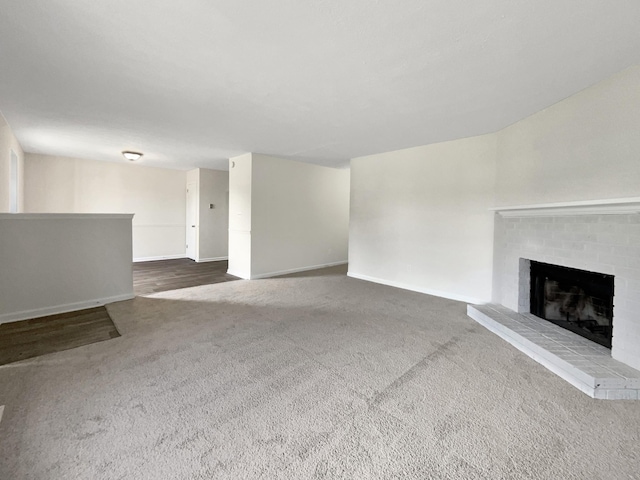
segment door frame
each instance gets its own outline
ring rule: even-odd
[[[198,217],[199,213],[198,182],[195,181],[187,183],[186,190],[186,243],[185,253],[186,257],[196,261],[198,260]]]

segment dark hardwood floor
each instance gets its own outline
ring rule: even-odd
[[[105,307],[98,307],[89,309],[9,323],[0,324],[0,365],[102,341],[120,336]],[[160,261],[133,263],[134,291],[136,295],[146,295],[152,293],[235,280],[240,279],[226,273],[228,261],[198,263],[188,259],[177,259]]]
[[[0,365],[14,362],[46,354],[70,349],[85,345],[115,338],[120,336],[105,307],[97,307],[89,309],[8,323],[0,324]]]
[[[137,262],[133,264],[133,274],[134,294],[143,296],[153,293],[216,283],[239,280],[239,278],[226,273],[228,266],[228,261],[207,262],[199,263],[189,259],[176,259],[147,262]]]

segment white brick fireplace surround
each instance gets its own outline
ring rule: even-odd
[[[469,315],[592,397],[638,399],[640,393],[640,198],[632,198],[500,208],[496,209],[494,257],[494,300],[498,305],[469,306]],[[595,272],[614,275],[613,348],[609,350],[546,321],[539,322],[529,312],[529,260]]]

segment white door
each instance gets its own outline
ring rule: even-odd
[[[186,256],[191,259],[196,260],[197,248],[197,203],[198,199],[197,192],[197,182],[187,183],[186,204]]]

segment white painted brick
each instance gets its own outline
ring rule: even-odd
[[[637,356],[632,353],[623,352],[614,357],[615,359],[631,367],[636,369],[640,369],[640,360]]]
[[[566,241],[562,242],[562,249],[573,251],[582,250],[586,249],[584,243],[579,242],[575,241]]]
[[[596,272],[605,274],[614,275],[614,271],[615,265],[609,265],[605,264],[593,263],[594,268],[591,270],[591,263],[587,262],[584,269],[586,270],[590,270]]]
[[[608,232],[608,226],[600,223],[594,223],[588,225],[588,230],[590,233],[597,234],[604,234]]]
[[[640,279],[640,269],[635,269],[637,268],[631,266],[629,261],[626,261],[620,265],[616,265],[614,271],[616,276],[620,276],[620,279]]]
[[[636,304],[628,303],[634,299],[640,299],[640,214],[624,215],[594,215],[562,217],[521,218],[507,219],[496,223],[496,228],[502,230],[495,237],[503,236],[504,241],[496,245],[496,277],[501,286],[503,303],[522,310],[529,299],[517,285],[523,275],[519,270],[519,258],[528,258],[533,260],[615,275],[614,339],[616,330],[619,334],[615,340],[614,349],[619,351],[627,364],[640,364],[640,345],[635,338],[624,337],[620,332],[625,332],[625,318],[640,318],[640,310]],[[515,288],[505,287],[515,282]]]
[[[589,225],[585,223],[575,223],[568,228],[569,231],[575,233],[585,233],[589,231]]]
[[[640,257],[636,259],[628,259],[623,266],[618,266],[616,270],[620,276],[620,279],[629,280],[640,280],[640,268],[637,268],[636,261],[640,261]]]
[[[638,394],[637,390],[627,389],[611,389],[606,391],[606,399],[611,400],[638,400]]]
[[[640,254],[640,245],[616,245],[613,250],[613,254],[627,258],[637,258]]]
[[[548,224],[544,224],[544,227],[545,233],[554,232],[564,232],[566,228],[566,226],[561,224],[551,223],[546,223]]]
[[[593,233],[580,233],[582,234],[578,234],[574,235],[573,239],[577,241],[580,241],[585,243],[593,242],[597,241],[597,235]]]
[[[608,245],[596,243],[590,243],[585,245],[585,248],[586,252],[597,254],[602,253],[607,253],[611,254],[612,253],[614,248],[612,245]]]
[[[591,396],[596,399],[606,400],[607,398],[607,392],[609,392],[605,389],[596,389]],[[588,394],[590,393],[586,392],[584,392]]]
[[[630,340],[635,339],[636,341],[640,341],[640,325],[635,325],[628,323],[623,323],[622,325],[618,325],[614,323],[614,335],[618,338],[623,338],[626,344]],[[629,349],[623,344],[622,348],[625,350]]]
[[[559,265],[564,265],[565,267],[568,260],[569,260],[566,255],[566,252],[562,249],[553,249],[550,251],[551,255],[552,263]]]
[[[622,265],[626,264],[626,258],[623,256],[612,254],[605,253],[601,253],[597,255],[598,262],[604,264],[609,265],[612,271],[616,265]],[[614,253],[616,248],[619,248],[614,246]]]
[[[556,238],[548,238],[544,240],[544,246],[548,248],[558,249],[562,249],[563,247],[563,242],[560,240]]]
[[[627,278],[627,288],[635,292],[640,292],[640,280],[638,280],[634,278]]]
[[[599,223],[614,224],[621,223],[618,215],[601,215],[599,219]],[[624,223],[627,223],[626,218]],[[619,217],[623,217],[625,216],[621,216]]]
[[[612,227],[607,229],[608,233],[601,233],[597,234],[597,242],[610,245],[626,245],[628,242],[626,235],[613,232],[615,226],[610,226]]]

